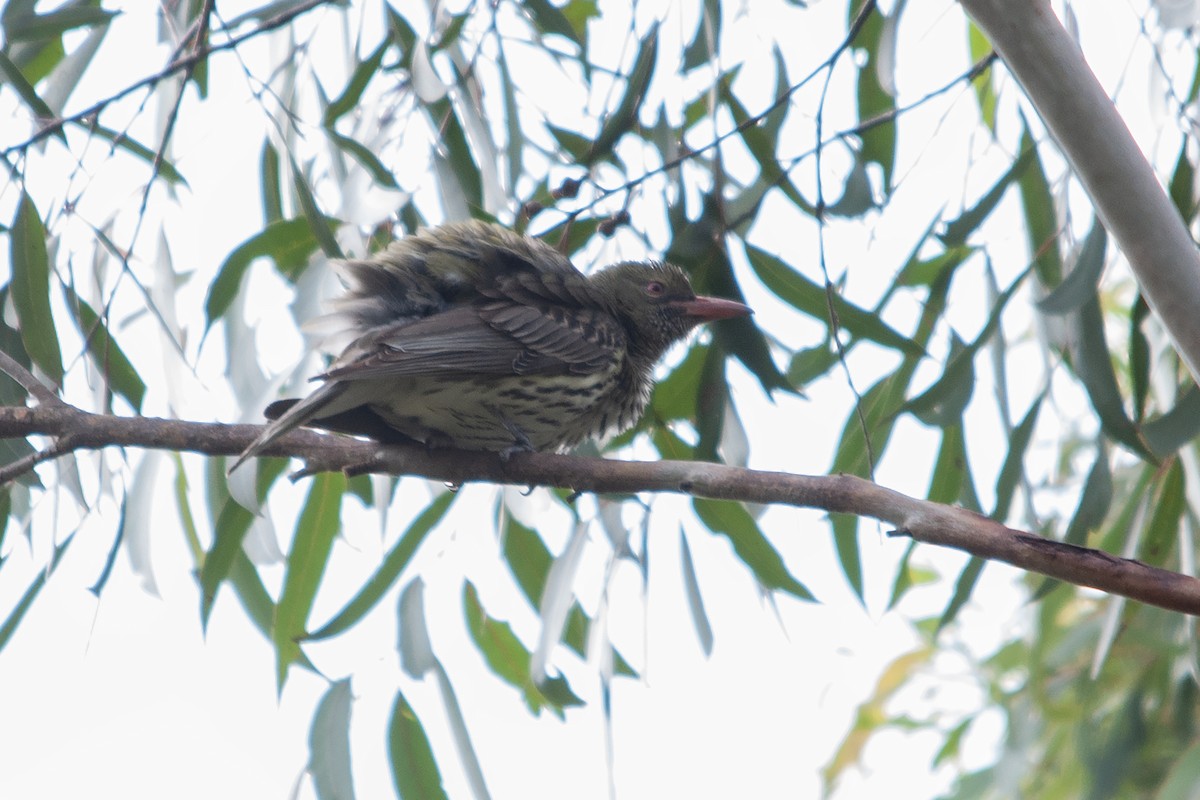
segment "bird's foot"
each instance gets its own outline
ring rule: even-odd
[[[521,428],[498,409],[492,405],[489,409],[497,418],[505,429],[513,438],[513,444],[500,450],[498,454],[502,461],[506,463],[516,454],[526,452],[532,452],[536,450],[529,438]]]
[[[514,444],[499,451],[498,454],[501,460],[506,463],[516,454],[523,453],[534,452],[535,449],[530,442],[527,440],[515,442]]]

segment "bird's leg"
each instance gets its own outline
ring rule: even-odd
[[[508,462],[514,454],[525,452],[533,452],[535,448],[523,430],[496,407],[488,404],[487,409],[492,412],[508,433],[513,437],[514,443],[498,452],[502,461]]]

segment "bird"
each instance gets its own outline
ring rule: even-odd
[[[305,398],[275,401],[263,412],[270,421],[230,468],[230,472],[298,426],[369,437],[382,442],[414,441],[432,448],[448,447],[498,453],[506,460],[520,451],[562,451],[588,440],[625,431],[639,420],[651,396],[654,367],[668,349],[702,323],[752,314],[750,307],[730,299],[695,295],[686,272],[672,263],[624,261],[584,276],[564,255],[546,243],[492,223],[474,220],[430,227],[393,241],[387,248],[368,258],[335,263],[346,291],[316,323],[346,345],[325,372],[312,379],[321,385]]]

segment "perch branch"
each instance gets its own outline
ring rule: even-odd
[[[262,455],[301,458],[306,472],[333,471],[411,475],[457,484],[474,481],[561,487],[597,493],[671,492],[709,498],[780,504],[872,517],[894,526],[897,532],[924,543],[948,547],[1051,577],[1200,617],[1200,579],[1008,527],[996,521],[965,509],[913,498],[851,475],[811,476],[753,470],[700,462],[666,461],[651,462],[619,461],[542,453],[521,453],[504,462],[494,454],[408,446],[381,446],[375,443],[302,430],[291,432],[266,449]],[[63,404],[56,406],[0,407],[0,439],[40,435],[56,437],[60,451],[121,446],[195,452],[213,456],[237,455],[260,433],[261,427],[93,414]]]

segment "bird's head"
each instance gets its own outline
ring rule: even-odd
[[[655,362],[674,342],[682,339],[696,326],[704,322],[752,314],[752,310],[741,303],[726,299],[696,295],[685,272],[674,264],[650,262],[622,262],[599,271],[589,279],[600,298],[625,325],[630,335],[630,349]]]

